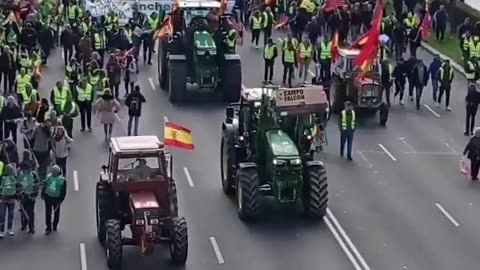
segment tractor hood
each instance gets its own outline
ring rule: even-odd
[[[272,151],[273,156],[277,157],[294,158],[299,158],[299,152],[295,144],[291,139],[288,134],[280,130],[271,130],[266,133],[268,143]]]
[[[198,55],[203,55],[207,51],[212,55],[216,53],[216,46],[214,40],[212,36],[209,32],[205,31],[195,31],[193,37],[194,42],[196,51]]]

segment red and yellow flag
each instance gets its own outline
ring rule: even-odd
[[[165,133],[164,137],[166,146],[176,147],[181,149],[190,150],[194,150],[193,138],[190,130],[184,127],[174,124],[170,122],[165,122]]]
[[[339,55],[338,48],[339,50],[339,35],[338,31],[336,31],[333,37],[332,46],[332,58],[334,63],[335,63]]]
[[[171,33],[172,33],[173,29],[172,20],[170,16],[164,23],[162,27],[157,31],[156,36],[157,38],[162,40],[166,40]]]

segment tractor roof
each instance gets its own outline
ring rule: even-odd
[[[326,110],[328,106],[328,100],[326,94],[321,85],[312,86],[292,88],[281,88],[275,91],[275,95],[276,105],[279,109],[283,115],[291,114],[295,115],[302,114],[318,112],[319,113]]]
[[[132,154],[136,153],[143,154],[158,154],[159,152],[164,150],[164,144],[159,140],[157,136],[131,136],[127,137],[117,137],[111,138],[110,142],[110,146],[111,150],[114,154]]]
[[[272,96],[272,89],[270,88],[244,88],[242,91],[242,98],[248,101],[261,101],[263,92],[264,93],[266,93],[270,96]]]
[[[353,49],[339,48],[338,51],[339,55],[346,57],[353,56],[357,56],[359,55],[361,51],[357,49]]]
[[[205,0],[201,1],[197,0],[183,0],[179,1],[179,8],[220,8],[221,4],[219,1],[211,0]]]

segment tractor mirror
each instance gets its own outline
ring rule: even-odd
[[[107,170],[108,168],[108,166],[106,165],[102,165],[101,168],[103,170]]]
[[[235,111],[233,107],[227,107],[226,110],[226,118],[229,119],[233,119],[234,117]]]

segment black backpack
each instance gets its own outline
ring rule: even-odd
[[[129,110],[132,112],[136,112],[135,113],[139,112],[140,108],[140,101],[137,97],[133,97],[131,101],[129,106]]]

